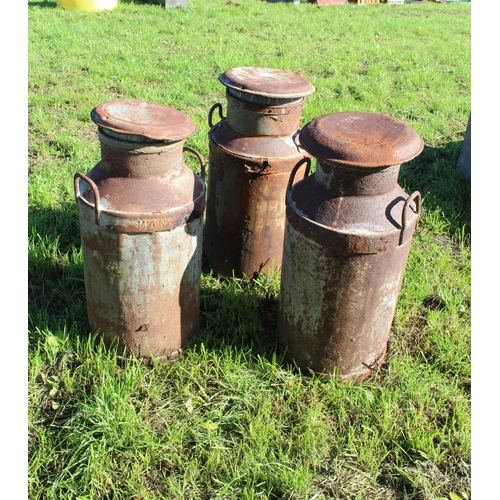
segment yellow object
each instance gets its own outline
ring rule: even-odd
[[[61,7],[68,10],[79,10],[89,12],[95,12],[107,9],[112,9],[117,6],[118,0],[56,0],[56,4]]]

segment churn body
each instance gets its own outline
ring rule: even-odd
[[[221,103],[214,105],[209,112],[209,164],[206,223],[204,239],[204,251],[209,266],[218,274],[239,278],[246,276],[253,278],[259,272],[268,271],[281,266],[285,205],[284,200],[287,182],[291,171],[307,154],[298,149],[296,140],[306,96],[314,92],[314,87],[305,79],[298,75],[279,70],[266,68],[244,67],[231,69],[220,75],[219,79],[226,87],[227,117],[223,116]],[[221,119],[217,124],[213,124],[213,113],[217,108]],[[296,174],[298,180],[305,170],[305,166]]]
[[[97,125],[101,149],[101,160],[87,175],[75,173],[75,194],[79,210],[87,309],[90,328],[101,333],[107,345],[118,343],[120,355],[130,353],[140,358],[172,358],[179,354],[198,327],[202,246],[202,230],[205,195],[204,181],[184,164],[184,153],[186,149],[198,156],[204,171],[204,161],[199,153],[184,146],[185,139],[193,134],[197,128],[193,121],[183,113],[163,105],[138,101],[119,100],[101,104],[92,111],[91,117]]]
[[[400,165],[421,153],[424,142],[411,127],[390,117],[373,113],[334,113],[315,119],[303,128],[300,135],[300,143],[316,160],[316,172],[292,186],[293,172],[290,180],[286,198],[286,218],[278,322],[278,338],[290,358],[305,371],[332,374],[342,379],[364,380],[385,358],[389,334],[396,307],[413,234],[419,218],[421,199],[417,191],[409,197],[397,183]]]

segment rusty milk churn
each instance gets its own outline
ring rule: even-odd
[[[211,128],[209,134],[209,165],[206,222],[204,240],[204,252],[209,265],[218,274],[239,278],[246,276],[253,278],[257,273],[281,267],[285,209],[284,201],[287,183],[291,171],[307,154],[299,151],[294,139],[298,132],[305,97],[315,91],[311,83],[299,75],[276,69],[253,67],[241,67],[228,70],[219,76],[220,82],[226,86],[227,117],[223,117],[222,106],[219,102],[209,110],[208,121]],[[217,109],[221,121],[214,125],[213,114]],[[305,171],[305,164],[297,174],[297,180]]]
[[[129,353],[146,360],[152,357],[167,359],[177,356],[198,327],[202,246],[202,228],[205,203],[205,184],[201,177],[193,173],[184,163],[184,151],[188,150],[198,156],[204,177],[204,161],[200,154],[183,144],[197,130],[196,124],[187,116],[165,105],[138,101],[116,100],[101,104],[91,111],[91,117],[97,126],[101,149],[101,161],[86,175],[77,172],[74,177],[75,194],[79,211],[88,320],[92,331],[100,331],[107,345],[118,343],[120,355]]]
[[[408,125],[391,117],[374,113],[344,112],[324,115],[311,121],[300,132],[299,142],[316,160],[316,172],[292,186],[294,174],[292,170],[286,196],[286,220],[278,320],[278,341],[286,348],[288,357],[305,371],[334,375],[342,379],[364,380],[384,361],[391,324],[395,311],[412,238],[420,215],[421,197],[418,190],[408,197],[397,182],[400,165],[421,153],[423,146],[422,138]]]

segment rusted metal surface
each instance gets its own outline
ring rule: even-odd
[[[286,218],[277,337],[287,353],[303,370],[336,375],[341,379],[364,380],[383,362],[413,234],[419,218],[421,199],[418,191],[408,196],[397,183],[400,164],[413,158],[422,151],[423,143],[411,127],[392,118],[370,113],[336,113],[313,120],[303,128],[300,134],[300,142],[317,160],[316,173],[294,184],[292,171],[286,198]]]
[[[211,127],[209,135],[209,168],[206,222],[204,240],[204,250],[209,266],[220,274],[240,278],[245,275],[253,279],[258,273],[281,267],[285,209],[285,191],[291,170],[308,155],[298,149],[295,138],[298,132],[304,101],[302,94],[314,92],[314,87],[301,77],[283,71],[264,68],[236,68],[221,75],[221,80],[227,87],[227,118],[223,116],[222,106],[219,102],[210,109],[208,120]],[[218,109],[220,121],[214,125],[213,114]],[[303,174],[305,167],[301,167],[297,174],[297,180]]]
[[[369,168],[378,168],[395,165],[411,160],[423,150],[423,139],[407,124],[389,116],[365,112],[343,112],[324,115],[315,119],[302,130],[300,136],[300,143],[312,156],[340,164]]]
[[[295,99],[309,95],[315,91],[314,87],[308,80],[297,74],[277,69],[258,67],[240,67],[230,69],[219,76],[219,81],[224,85],[238,97],[249,102],[257,100],[264,104],[266,98],[287,99]]]
[[[107,344],[118,343],[120,354],[131,353],[140,358],[172,358],[179,354],[198,327],[203,217],[205,206],[205,182],[184,164],[184,151],[193,152],[199,159],[204,177],[204,162],[200,154],[184,145],[185,139],[196,131],[196,125],[187,116],[166,106],[136,101],[115,101],[96,107],[90,115],[98,126],[102,160],[87,174],[75,173],[75,194],[79,210],[87,307],[90,329],[101,332]]]
[[[118,133],[122,136],[128,134],[141,137],[148,140],[174,142],[184,140],[194,134],[197,129],[196,124],[188,117],[179,111],[161,104],[139,101],[121,99],[102,103],[91,111],[91,118],[99,128]]]

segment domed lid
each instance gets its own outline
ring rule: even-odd
[[[91,119],[102,129],[123,135],[136,136],[153,140],[173,142],[181,141],[194,134],[197,129],[196,125],[188,116],[177,110],[161,104],[140,101],[119,99],[103,103],[92,110]]]
[[[412,159],[420,154],[423,149],[423,140],[412,127],[392,117],[375,113],[363,112],[341,112],[324,115],[313,120],[303,127],[299,136],[301,147],[314,157],[335,162],[341,164],[371,168],[392,166],[401,164]]]
[[[277,69],[257,67],[239,67],[228,70],[219,76],[219,81],[230,89],[244,93],[273,98],[300,98],[312,94],[315,90],[314,86],[306,79],[296,74]]]

